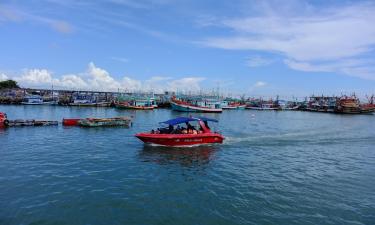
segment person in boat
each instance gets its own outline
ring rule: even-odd
[[[173,125],[169,125],[168,128],[168,132],[169,134],[173,133],[174,130]]]
[[[188,122],[186,122],[187,129],[187,133],[190,134],[194,134],[194,131],[196,131],[195,127],[193,126]]]

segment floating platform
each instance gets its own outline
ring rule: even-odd
[[[8,120],[7,126],[10,127],[31,126],[56,126],[58,125],[58,121],[39,120],[24,120],[18,119],[16,120]]]
[[[67,119],[63,119],[63,122],[62,122],[64,126],[71,126],[92,127],[108,127],[121,126],[130,127],[131,125],[131,118],[129,117],[117,117],[115,118],[89,118],[81,119],[75,118]]]

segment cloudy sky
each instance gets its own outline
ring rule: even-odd
[[[53,84],[57,88],[88,90],[177,90],[208,91],[219,88],[223,92],[235,94],[260,95],[303,96],[313,94],[335,94],[356,92],[360,94],[375,93],[375,1],[317,0],[313,1],[293,0],[268,1],[244,0],[229,1],[205,0],[111,0],[104,1],[80,0],[1,0],[0,7],[0,80],[15,79],[24,87],[49,87]]]

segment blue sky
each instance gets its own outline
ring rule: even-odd
[[[282,96],[303,96],[313,94],[335,94],[356,92],[361,95],[375,93],[375,3],[366,1],[252,1],[238,0],[234,1],[154,0],[119,0],[97,1],[50,0],[8,1],[0,2],[0,79],[15,79],[24,87],[50,87],[52,83],[57,88],[87,90],[153,90],[157,92],[168,90],[193,91],[210,91],[218,88],[224,93],[271,96],[278,94]]]

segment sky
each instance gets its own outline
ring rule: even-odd
[[[227,95],[270,96],[285,96],[334,95],[356,93],[362,96],[375,93],[375,1],[317,0],[313,1],[295,0],[235,0],[231,1],[205,0],[111,0],[104,1],[85,0],[0,0],[0,80],[14,79],[23,87],[50,88],[76,90],[125,91],[169,91],[202,92],[219,91]]]

